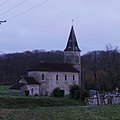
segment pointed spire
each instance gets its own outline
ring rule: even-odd
[[[81,51],[78,46],[75,34],[74,30],[73,25],[72,25],[69,37],[67,45],[64,51],[79,51],[80,52]]]
[[[72,25],[73,27],[74,20],[73,18],[72,21]]]

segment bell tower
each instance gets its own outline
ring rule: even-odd
[[[68,63],[72,65],[74,65],[72,66],[79,70],[79,84],[81,87],[81,59],[80,54],[81,50],[79,49],[76,37],[74,30],[74,29],[73,25],[72,25],[70,33],[66,47],[64,51],[64,63]]]
[[[67,63],[71,64],[80,71],[81,71],[81,59],[80,54],[81,50],[79,49],[76,37],[74,30],[74,28],[72,25],[71,29],[67,44],[67,45],[64,51],[64,62]]]

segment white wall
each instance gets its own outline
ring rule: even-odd
[[[39,91],[39,85],[32,85],[28,84],[30,85],[26,85],[26,90],[29,90],[29,95],[31,95],[32,96],[37,94],[38,96],[40,92],[39,93],[40,89]]]
[[[28,76],[30,77],[34,77],[37,81],[41,83],[40,87],[40,91],[42,95],[48,94],[49,96],[57,86],[58,87],[60,88],[60,89],[65,91],[65,95],[69,94],[69,89],[70,85],[77,84],[79,84],[79,73],[65,72],[46,72],[34,71],[30,71],[29,73],[28,71]],[[45,78],[46,79],[42,80],[42,74],[44,74]],[[56,76],[58,73],[58,81],[56,81]],[[67,75],[67,79],[65,82],[65,75]],[[75,76],[75,80],[73,82],[73,75]]]

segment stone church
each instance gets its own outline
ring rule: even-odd
[[[13,91],[11,92],[16,92],[20,95],[21,95],[25,94],[26,90],[29,94],[30,95],[51,95],[54,89],[58,87],[62,90],[64,90],[64,94],[67,95],[69,94],[70,85],[77,84],[81,86],[81,59],[80,54],[81,50],[79,48],[74,30],[74,27],[72,26],[66,47],[64,51],[64,63],[54,63],[44,62],[40,62],[32,67],[31,68],[28,72],[28,77],[20,77],[20,79],[14,84],[9,88]]]

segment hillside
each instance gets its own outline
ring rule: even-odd
[[[97,89],[100,91],[106,91],[115,90],[116,86],[120,88],[120,53],[118,49],[119,48],[114,48],[108,47],[107,46],[106,51],[96,51],[88,52],[88,53],[81,56],[81,62],[82,72],[81,70],[82,76],[82,81],[84,81],[84,85],[86,89]],[[26,51],[22,53],[0,54],[0,84],[13,84],[21,76],[26,76],[27,74],[27,70],[29,70],[31,66],[41,61],[56,62],[64,62],[64,53],[61,51],[47,51],[39,50],[36,50],[32,51]]]
[[[26,76],[27,74],[27,70],[33,65],[41,61],[58,62],[63,62],[63,52],[59,51],[47,51],[47,52],[42,50],[38,51],[40,50],[33,50],[35,51],[30,52],[32,51],[26,51],[22,53],[18,53],[4,54],[0,55],[0,84],[12,84],[21,76]]]

